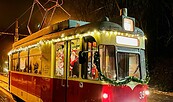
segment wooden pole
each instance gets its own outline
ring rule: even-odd
[[[16,20],[15,32],[14,41],[15,42],[19,40],[18,27],[18,20]]]

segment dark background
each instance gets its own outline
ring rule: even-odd
[[[146,45],[146,57],[147,67],[149,71],[151,79],[149,83],[150,87],[154,87],[164,91],[173,91],[173,79],[172,81],[173,75],[173,38],[173,0],[59,0],[60,4],[63,1],[62,7],[71,15],[70,19],[83,20],[93,22],[99,21],[105,16],[109,17],[110,21],[114,21],[119,15],[119,8],[127,7],[128,11],[128,16],[136,18],[136,26],[140,28],[144,31],[147,38]],[[27,32],[26,26],[28,22],[29,16],[31,10],[30,8],[34,0],[9,0],[11,1],[4,0],[0,0],[0,32],[10,32],[14,33],[15,29],[15,20],[18,19],[19,23],[19,34],[25,34],[29,35],[28,30]],[[10,51],[12,43],[14,42],[14,36],[8,35],[1,35],[0,40],[1,44],[0,45],[0,69],[2,70],[3,65],[4,61],[8,59],[7,55],[8,51]],[[30,24],[31,30],[34,32],[38,30],[38,26],[40,23],[43,16],[41,14],[45,12],[43,10],[39,11],[40,6],[39,8],[36,4],[34,10]],[[52,20],[51,23],[55,23],[70,18],[61,8],[57,8]],[[50,2],[44,6],[48,8],[55,4]],[[40,0],[41,4],[45,4],[47,0]]]

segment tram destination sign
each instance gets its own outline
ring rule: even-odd
[[[121,36],[116,36],[116,43],[119,44],[133,46],[138,46],[138,39],[134,38],[132,38]]]
[[[123,14],[122,19],[122,25],[124,30],[127,31],[133,32],[135,28],[135,19],[131,17],[125,16]]]

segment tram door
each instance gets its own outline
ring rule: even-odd
[[[67,101],[65,102],[80,102],[79,99],[80,98],[79,95],[80,97],[79,92],[79,81],[78,83],[79,77],[79,62],[78,57],[80,49],[80,39],[74,39],[68,42],[68,55],[69,53],[68,57],[67,70],[68,71],[67,74],[68,78],[67,76],[68,80],[67,78]]]
[[[56,43],[55,47],[56,51],[56,57],[55,75],[56,79],[55,80],[53,90],[54,88],[54,93],[53,102],[79,102],[79,82],[77,81],[79,78],[79,67],[78,54],[80,50],[80,41],[79,39],[75,39],[73,40],[64,42],[60,42]]]
[[[53,84],[53,102],[67,102],[67,90],[68,86],[67,73],[68,68],[66,68],[70,65],[68,65],[69,59],[68,61],[69,57],[69,42],[57,42],[55,45],[56,56],[55,61],[55,78]]]

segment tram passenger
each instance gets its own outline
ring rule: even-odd
[[[78,55],[77,55],[75,50],[72,50],[70,64],[70,68],[72,71],[72,77],[78,77],[79,75],[79,66]]]
[[[34,73],[36,73],[37,75],[38,71],[38,68],[39,66],[37,62],[34,64],[33,63],[34,67]]]
[[[98,77],[98,71],[95,64],[93,64],[92,71],[92,79],[97,79]]]

